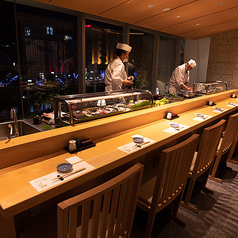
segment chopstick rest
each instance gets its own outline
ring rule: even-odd
[[[136,144],[132,147],[136,147],[140,148],[146,144],[150,143],[150,141],[145,141],[147,142],[144,142],[140,144]]]
[[[57,175],[57,177],[51,180],[54,181],[59,180],[63,181],[65,178],[70,176],[74,174],[82,171],[86,169],[84,166],[83,168],[81,168],[77,170],[76,170],[64,175]]]

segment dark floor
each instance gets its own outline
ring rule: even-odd
[[[161,219],[158,218],[155,223],[157,230],[157,235],[151,237],[160,238],[200,238],[204,237],[209,238],[238,238],[238,164],[228,163],[226,165],[233,170],[227,170],[223,176],[223,183],[219,183],[208,179],[207,187],[213,190],[214,194],[212,195],[201,192],[191,200],[192,204],[197,206],[198,210],[197,214],[181,206],[179,209],[178,216],[186,222],[186,227],[183,228],[173,222],[166,219],[161,224]],[[137,226],[134,226],[132,238],[139,238],[141,233]],[[143,222],[145,215],[141,212],[139,218],[140,222],[136,221],[143,230]],[[238,154],[236,150],[232,160],[238,161]]]

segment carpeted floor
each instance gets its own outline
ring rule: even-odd
[[[192,199],[190,202],[198,207],[198,213],[195,213],[187,209],[180,206],[179,213],[179,217],[186,221],[187,225],[185,229],[170,221],[156,238],[187,238],[191,237],[198,238],[237,238],[238,236],[238,165],[227,163],[228,167],[232,168],[232,171],[226,171],[223,177],[223,183],[221,184],[209,179],[206,186],[214,191],[214,195],[208,195],[202,192]],[[233,159],[237,160],[238,156],[237,154]]]

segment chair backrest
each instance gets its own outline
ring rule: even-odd
[[[57,209],[57,238],[73,238],[78,237],[82,238],[93,237],[107,238],[116,237],[129,237],[130,235],[132,225],[135,211],[138,194],[138,190],[140,185],[143,171],[143,165],[139,164],[136,164],[121,174],[114,178],[92,189],[58,204]]]
[[[226,120],[225,121],[224,119],[219,122],[211,126],[204,129],[200,140],[197,157],[195,163],[193,170],[193,173],[196,173],[195,176],[196,177],[200,175],[208,169],[209,169],[212,164],[215,157],[218,145],[222,135],[222,133],[224,129]]]
[[[234,114],[229,117],[227,125],[225,131],[224,135],[220,149],[221,149],[221,153],[223,154],[225,153],[230,149],[236,135],[238,128],[238,113],[237,113],[235,114]]]
[[[158,173],[155,186],[152,203],[152,206],[161,207],[161,209],[166,206],[176,198],[180,194],[183,192],[188,177],[189,171],[193,157],[198,141],[199,135],[195,134],[186,140],[176,145],[166,149],[162,151],[158,168]]]

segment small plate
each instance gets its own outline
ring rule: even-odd
[[[199,117],[204,118],[204,114],[197,113],[197,117]]]
[[[177,123],[170,123],[171,127],[175,128],[179,128],[179,124]]]
[[[62,163],[58,165],[57,166],[57,171],[60,172],[69,172],[72,168],[73,167],[71,163]]]
[[[136,143],[143,143],[144,141],[145,140],[141,137],[133,137],[133,141]]]

